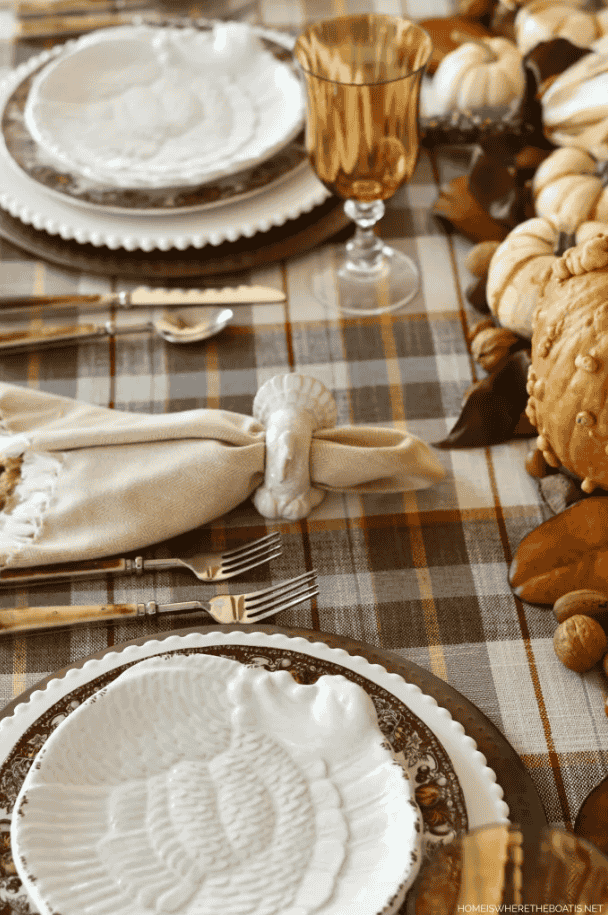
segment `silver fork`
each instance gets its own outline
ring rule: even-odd
[[[254,624],[318,595],[316,571],[313,570],[265,589],[238,595],[217,595],[206,601],[191,601],[160,605],[153,601],[142,604],[128,604],[40,607],[30,607],[0,610],[0,633],[17,633],[103,621],[122,620],[138,617],[151,617],[166,613],[191,612],[204,610],[218,623]]]
[[[202,554],[186,560],[178,558],[158,559],[145,559],[140,556],[130,559],[122,558],[18,569],[7,569],[0,571],[0,586],[19,585],[24,586],[33,583],[64,579],[97,577],[107,574],[137,573],[182,569],[192,572],[199,580],[209,582],[226,580],[249,571],[281,555],[281,536],[279,532],[274,532],[243,545],[223,552]]]

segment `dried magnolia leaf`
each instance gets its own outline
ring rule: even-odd
[[[524,65],[533,73],[537,86],[537,90],[544,91],[547,87],[550,81],[576,63],[583,57],[589,54],[589,48],[578,47],[565,38],[556,38],[538,44],[524,56]]]
[[[467,19],[476,20],[491,16],[498,0],[457,0],[456,9],[459,15]]]
[[[468,176],[460,176],[442,187],[439,195],[432,209],[433,215],[440,219],[445,220],[454,228],[473,241],[501,241],[505,239],[510,230],[510,226],[491,217],[480,205],[471,193],[468,184]]]
[[[514,437],[526,437],[536,434],[536,430],[522,417],[527,402],[526,381],[529,362],[528,351],[521,351],[509,356],[497,371],[474,384],[467,394],[460,416],[446,439],[434,445],[443,449],[487,446],[502,443]]]
[[[510,151],[505,147],[497,155],[488,153],[479,148],[473,158],[468,185],[470,192],[482,209],[491,217],[514,228],[517,224],[532,215],[530,208],[531,201],[528,188],[520,179],[514,164],[504,164],[513,158]]]
[[[602,591],[608,589],[608,497],[596,496],[578,501],[540,525],[523,539],[517,548],[509,573],[509,583],[517,596],[531,604],[552,605],[564,594],[583,588]]]

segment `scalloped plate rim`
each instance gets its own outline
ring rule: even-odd
[[[53,694],[66,695],[65,683],[71,686],[73,681],[86,683],[105,672],[132,660],[139,660],[181,648],[234,644],[276,647],[323,659],[349,669],[381,686],[405,703],[437,736],[449,756],[463,791],[470,829],[482,824],[509,821],[509,809],[501,786],[473,738],[466,734],[465,728],[432,696],[379,664],[373,664],[360,655],[352,655],[343,649],[332,647],[321,641],[312,642],[300,636],[251,631],[212,632],[192,632],[186,635],[171,635],[161,640],[152,636],[142,645],[127,645],[119,650],[106,652],[102,658],[89,658],[81,667],[68,669],[63,677],[50,679],[43,690],[35,690],[25,703],[17,703],[11,715],[0,719],[0,754],[5,738],[11,739],[11,729],[24,730],[23,715],[35,722],[40,714],[36,707],[54,703]],[[485,790],[485,798],[481,798],[481,787]]]

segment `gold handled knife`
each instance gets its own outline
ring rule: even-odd
[[[150,6],[149,0],[16,0],[14,7],[16,16],[20,19],[31,17],[39,17],[46,18],[59,15],[114,12],[120,12]]]
[[[284,302],[286,298],[284,291],[260,285],[242,285],[237,287],[194,289],[159,289],[140,286],[129,292],[125,291],[102,294],[14,295],[0,296],[0,309],[16,309],[46,306],[56,309],[82,307],[88,309],[106,309],[112,307],[119,309],[126,309],[142,307],[181,307],[201,305],[228,305]]]
[[[162,24],[163,18],[160,13],[153,10],[143,9],[135,11],[87,13],[23,18],[19,20],[15,27],[15,39],[40,39],[49,37],[77,35],[98,29],[125,25],[138,24],[145,15],[145,22],[149,24]]]
[[[9,586],[20,585],[24,587],[30,584],[75,578],[89,578],[104,575],[110,573],[142,572],[147,569],[144,565],[144,561],[140,556],[133,560],[124,558],[95,560],[84,562],[66,563],[43,566],[6,569],[0,570],[0,586]]]
[[[145,603],[132,603],[108,605],[92,605],[45,607],[28,607],[16,609],[0,609],[0,635],[7,634],[59,628],[88,623],[116,621],[139,617],[153,616],[166,613],[208,611],[208,604],[200,601],[190,601],[171,604],[159,605],[153,601]]]

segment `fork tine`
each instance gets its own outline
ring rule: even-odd
[[[245,614],[250,618],[257,618],[257,614],[271,610],[274,608],[283,608],[288,602],[309,594],[309,592],[317,587],[316,582],[314,581],[300,584],[283,592],[277,596],[268,598],[252,607],[245,601]]]
[[[237,558],[252,549],[258,548],[266,544],[274,545],[274,542],[280,542],[281,537],[280,532],[273,532],[255,540],[247,543],[242,546],[233,548],[222,553],[222,559],[225,560]]]
[[[318,587],[314,586],[286,603],[283,602],[271,609],[269,609],[264,612],[254,611],[251,614],[246,611],[245,618],[250,621],[256,622],[268,617],[275,615],[282,611],[299,604],[310,598],[316,596],[319,592]]]
[[[276,552],[281,553],[282,547],[280,543],[271,542],[247,551],[235,556],[231,557],[226,561],[222,555],[221,562],[221,567],[222,571],[226,571],[247,561],[268,555]]]
[[[253,607],[266,603],[265,598],[271,599],[305,583],[312,583],[316,578],[316,572],[312,571],[282,582],[265,589],[251,592],[245,595],[245,602],[247,607]]]
[[[228,566],[228,568],[223,567],[221,569],[223,577],[234,576],[238,574],[242,574],[263,564],[264,564],[281,555],[281,549],[279,548],[273,552],[267,553],[262,553],[250,561],[244,561],[240,563]]]

